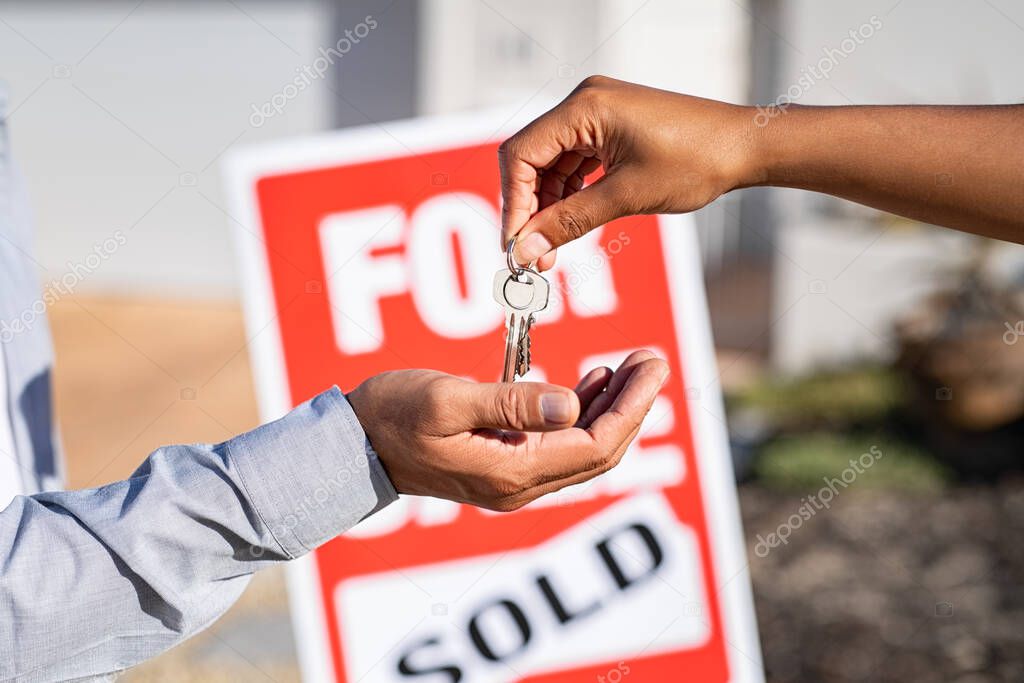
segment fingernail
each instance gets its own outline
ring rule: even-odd
[[[546,422],[550,424],[562,424],[566,423],[571,419],[572,408],[568,396],[562,393],[548,393],[541,396],[541,402],[542,414]]]
[[[520,264],[528,264],[552,250],[551,242],[543,235],[535,232],[527,236],[522,242],[517,244],[516,250]]]

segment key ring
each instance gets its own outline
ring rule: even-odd
[[[536,260],[524,267],[517,265],[513,256],[514,246],[518,236],[513,236],[508,243],[506,251],[506,258],[508,270],[512,273],[514,277],[517,281],[522,282],[522,278],[527,270],[535,271]]]

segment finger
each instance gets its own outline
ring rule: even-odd
[[[527,223],[532,213],[530,209],[539,189],[536,184],[541,170],[548,167],[563,153],[572,149],[576,143],[577,137],[568,117],[563,114],[563,102],[502,143],[498,151],[502,201],[502,246]]]
[[[528,382],[512,383],[483,383],[465,382],[447,402],[447,412],[453,416],[452,423],[456,431],[484,428],[518,431],[545,431],[563,429],[572,426],[579,418],[580,402],[576,393],[565,387],[543,383]]]
[[[586,482],[617,466],[627,451],[629,446],[639,433],[639,428],[629,434],[613,455],[604,462],[601,467],[576,472],[568,476],[544,482],[523,491],[519,496],[520,500],[516,501],[515,507],[527,504],[540,497],[560,490],[566,487]]]
[[[581,409],[581,415],[585,413],[590,404],[605,388],[613,375],[613,371],[609,368],[605,367],[599,367],[591,370],[580,380],[575,389],[575,392],[579,398]]]
[[[659,359],[645,361],[643,367],[633,372],[622,395],[627,403],[621,407],[624,413],[613,422],[607,419],[600,427],[601,433],[589,430],[593,438],[592,450],[588,458],[561,462],[562,474],[543,480],[521,492],[522,504],[570,485],[585,482],[617,466],[639,433],[643,423],[668,374],[668,365]],[[568,433],[563,432],[544,436],[559,436]]]
[[[575,152],[567,152],[560,156],[552,167],[542,172],[539,196],[539,206],[541,210],[563,198],[563,193],[569,180],[575,177],[585,158],[582,154]]]
[[[556,250],[552,250],[537,260],[537,269],[541,272],[549,270],[554,267],[556,260],[557,252]]]
[[[516,256],[520,263],[527,263],[537,259],[555,248],[580,237],[597,227],[631,212],[628,207],[628,172],[614,172],[606,175],[575,193],[542,209],[526,222],[517,235]]]
[[[651,405],[667,379],[669,372],[669,366],[664,360],[657,358],[649,358],[636,366],[609,408],[594,419],[588,430],[598,443],[621,443],[624,436],[639,428]]]
[[[603,163],[599,157],[595,156],[586,157],[577,172],[577,175],[581,181],[599,169]]]
[[[602,413],[610,406],[626,383],[634,369],[641,363],[657,357],[650,350],[638,350],[631,353],[620,365],[611,378],[606,390],[591,401],[583,412],[579,424],[583,427],[587,427]]]
[[[576,476],[586,472],[602,472],[618,461],[630,441],[634,438],[668,374],[668,365],[659,358],[648,358],[632,368],[629,377],[609,409],[600,415],[589,428],[548,432],[538,436],[519,463],[528,483],[527,489]]]
[[[633,440],[640,432],[640,426],[657,393],[658,383],[653,383],[647,403],[633,409],[634,413],[614,420],[605,420],[596,433],[593,429],[566,429],[542,434],[532,450],[527,450],[527,455],[518,461],[521,480],[526,481],[522,492],[542,486],[538,495],[568,484],[586,480],[610,469],[620,461]]]
[[[589,157],[583,159],[581,166],[567,179],[562,192],[564,197],[568,197],[577,192],[584,186],[586,176],[601,166],[601,162],[598,158]],[[537,264],[537,269],[542,272],[553,268],[556,260],[557,250],[553,250],[538,259]],[[538,203],[534,203],[534,214]]]
[[[567,179],[563,192],[563,198],[571,195],[581,190],[584,186],[586,177],[601,166],[601,160],[591,157],[589,158],[584,158],[579,168]]]

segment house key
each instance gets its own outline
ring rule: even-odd
[[[515,241],[512,237],[507,248],[507,268],[496,272],[493,283],[494,300],[505,309],[507,330],[502,382],[511,382],[527,373],[530,366],[530,343],[529,331],[534,319],[534,314],[547,307],[550,289],[548,281],[531,267],[521,267],[516,264],[512,255]]]

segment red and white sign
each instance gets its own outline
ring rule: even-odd
[[[616,470],[509,514],[495,514],[441,500],[405,497],[289,567],[289,585],[304,677],[308,681],[461,683],[507,681],[760,681],[763,677],[696,242],[691,218],[637,217],[615,221],[560,250],[551,303],[533,326],[533,378],[571,386],[591,367],[615,364],[636,348],[651,348],[667,359],[673,371],[635,443]],[[227,164],[228,181],[243,263],[247,317],[262,413],[270,420],[335,383],[348,391],[365,378],[391,368],[425,367],[491,382],[501,375],[504,332],[502,312],[491,299],[492,275],[501,265],[496,144],[510,131],[494,129],[502,117],[482,115],[376,126],[240,151]]]

